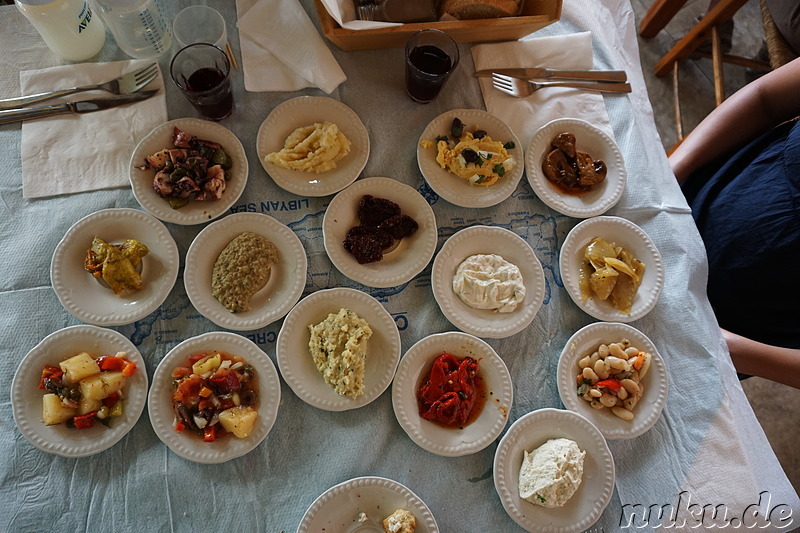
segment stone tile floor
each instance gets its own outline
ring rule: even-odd
[[[742,382],[742,386],[778,458],[794,488],[800,492],[800,448],[796,435],[800,422],[800,390],[759,378],[751,378]],[[657,128],[666,150],[677,142],[673,103],[672,75],[657,78],[652,72],[660,57],[670,49],[674,41],[682,37],[693,26],[695,17],[705,12],[709,0],[690,0],[658,35],[650,39],[639,38],[640,56],[650,100],[652,104]],[[688,134],[714,107],[713,77],[710,59],[683,60],[679,72],[684,135]],[[732,54],[754,58],[762,45],[764,34],[757,0],[750,0],[735,16]],[[753,76],[742,67],[726,64],[724,72],[726,95],[729,96],[748,82]],[[631,0],[638,25],[653,0]]]

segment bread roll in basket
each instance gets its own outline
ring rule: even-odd
[[[443,0],[441,4],[441,12],[451,15],[456,18],[462,20],[493,18],[513,16],[517,16],[520,12],[524,0]]]

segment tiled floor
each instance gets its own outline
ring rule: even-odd
[[[800,390],[757,378],[743,381],[743,388],[780,462],[793,485],[800,493],[800,447],[797,443],[796,432],[800,418]],[[665,29],[652,39],[639,39],[641,59],[648,91],[654,110],[656,125],[665,148],[671,147],[677,140],[673,104],[672,75],[658,78],[653,74],[654,67],[662,55],[668,51],[674,41],[682,37],[692,26],[696,17],[704,12],[709,0],[690,0]],[[709,58],[683,61],[679,72],[684,134],[688,134],[714,107],[713,77]],[[764,35],[758,1],[750,0],[734,17],[735,25],[732,54],[754,58],[761,46]],[[725,88],[728,96],[747,83],[752,76],[741,66],[725,65]],[[631,0],[638,24],[653,0]]]

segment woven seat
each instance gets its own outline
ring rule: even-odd
[[[768,54],[771,68],[774,70],[798,57],[797,55],[779,31],[767,6],[765,0],[759,0]]]

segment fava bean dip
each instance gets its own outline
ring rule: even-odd
[[[220,253],[214,265],[212,273],[212,295],[227,309],[233,313],[243,312],[250,309],[249,301],[252,296],[265,286],[270,276],[271,267],[278,259],[277,250],[273,243],[262,236],[251,232],[244,232],[233,239]]]

